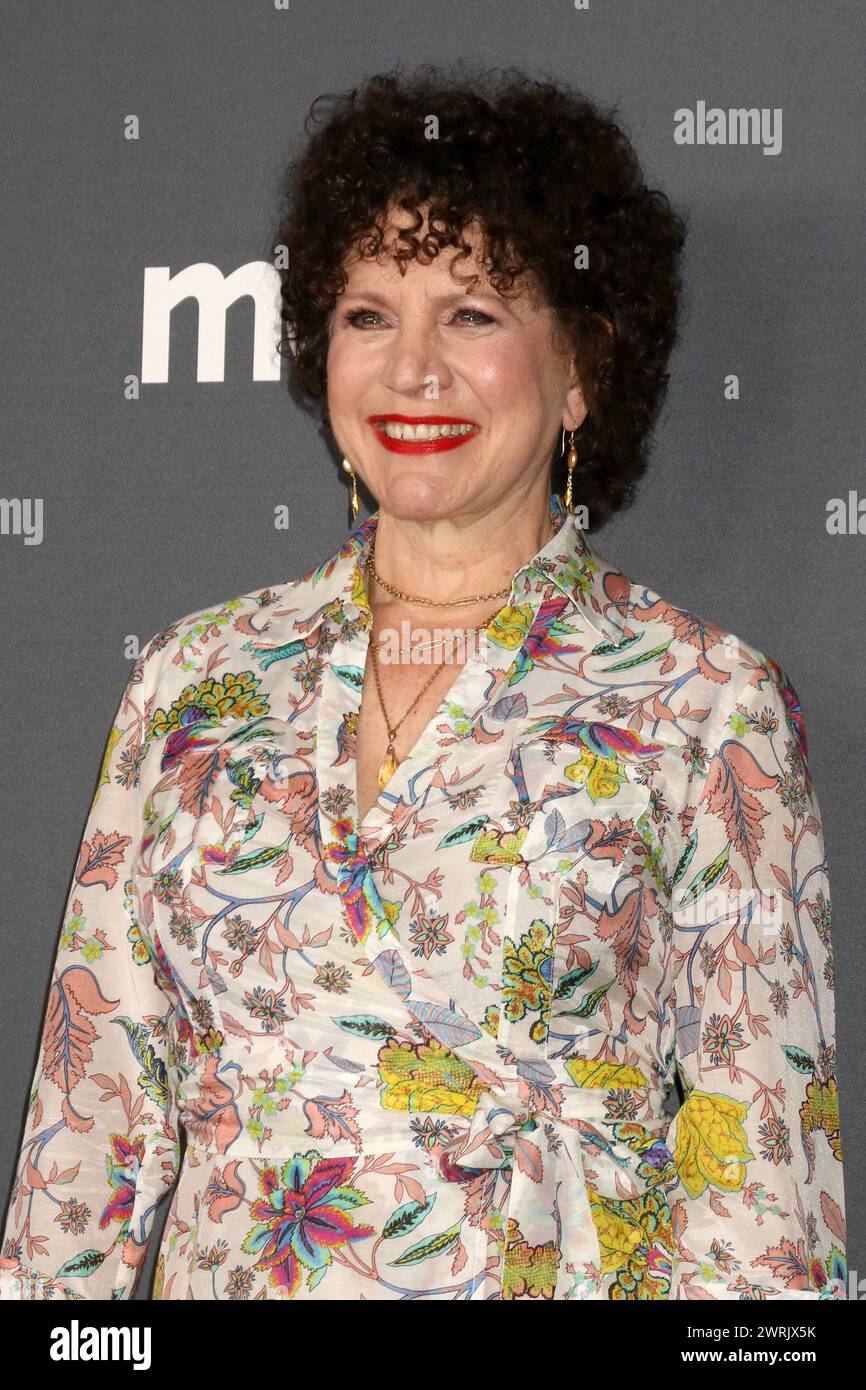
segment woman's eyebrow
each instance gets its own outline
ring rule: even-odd
[[[462,300],[468,297],[491,299],[500,301],[502,297],[491,291],[483,291],[457,290],[457,291],[440,295],[434,295],[430,297],[432,303],[444,305]],[[374,290],[367,290],[363,288],[348,288],[343,291],[343,297],[356,296],[387,307],[389,301]]]

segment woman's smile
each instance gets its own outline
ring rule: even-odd
[[[457,448],[479,432],[479,426],[473,422],[457,418],[438,415],[415,417],[397,414],[367,417],[382,446],[393,452],[407,454],[426,454],[451,450]]]

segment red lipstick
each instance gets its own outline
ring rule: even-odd
[[[473,422],[463,418],[440,415],[428,415],[417,417],[392,413],[368,416],[368,420],[380,443],[390,451],[402,454],[429,454],[453,450],[473,438],[481,428]],[[411,425],[454,425],[472,426],[463,433],[444,435],[434,439],[410,439],[389,437],[381,426],[387,423],[395,423]]]

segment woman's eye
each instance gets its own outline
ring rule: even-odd
[[[360,319],[371,316],[378,317],[377,311],[370,309],[357,309],[346,312],[345,316],[345,322],[352,326],[360,326]]]
[[[465,309],[457,311],[459,315],[468,315],[473,316],[476,320],[485,323],[492,323],[496,321],[489,315],[482,311],[475,309]]]
[[[368,308],[357,308],[346,312],[344,319],[345,323],[353,327],[366,327],[364,320],[381,318],[379,312]],[[463,318],[467,316],[475,321],[468,326],[481,326],[496,322],[493,318],[482,310],[470,308],[455,311],[454,318]]]

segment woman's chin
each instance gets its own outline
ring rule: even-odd
[[[403,520],[414,521],[432,520],[452,515],[461,507],[455,488],[443,485],[442,480],[413,474],[384,479],[379,490],[375,492],[380,509]]]

